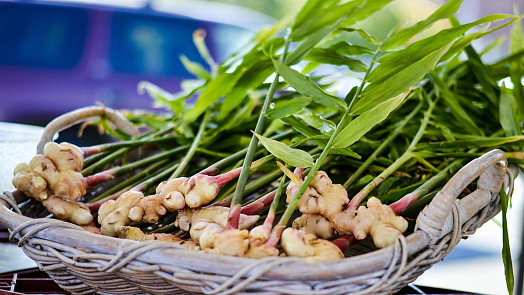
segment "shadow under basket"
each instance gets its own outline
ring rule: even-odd
[[[135,294],[140,293],[163,294],[184,294],[188,293],[219,294],[385,294],[394,293],[413,281],[433,264],[441,260],[457,245],[461,238],[470,234],[500,211],[499,191],[503,188],[510,193],[518,171],[516,167],[507,165],[505,153],[499,150],[493,150],[470,162],[455,174],[427,206],[418,215],[413,233],[399,237],[394,245],[378,250],[359,245],[351,250],[351,254],[340,260],[317,262],[308,262],[300,258],[288,257],[271,257],[260,259],[225,256],[191,251],[168,242],[153,241],[139,242],[92,234],[73,224],[49,218],[33,218],[21,215],[17,203],[16,194],[5,192],[0,201],[5,206],[0,206],[0,223],[9,229],[11,239],[19,244],[28,255],[64,289],[74,294]],[[469,184],[476,180],[477,189],[459,200],[457,198]]]

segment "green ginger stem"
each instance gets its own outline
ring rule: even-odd
[[[177,168],[169,178],[169,179],[173,179],[178,177],[182,175],[185,171],[191,160],[195,154],[197,150],[203,136],[209,117],[209,112],[206,112],[200,124],[199,129],[188,151],[182,160],[179,164]]]
[[[228,229],[237,229],[239,224],[232,224],[238,222],[238,216],[232,216],[240,213],[240,204],[243,197],[245,188],[249,174],[251,163],[258,145],[259,139],[254,135],[252,135],[251,139],[243,164],[241,173],[231,203],[231,208],[226,227]],[[273,98],[275,92],[278,86],[279,74],[275,72],[275,77],[265,98],[254,132],[258,134],[262,134],[265,125],[266,117],[266,113]],[[286,56],[289,45],[289,33],[285,42],[284,51],[280,57],[280,61],[284,61]]]

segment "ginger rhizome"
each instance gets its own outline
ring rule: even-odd
[[[54,195],[63,199],[75,201],[86,193],[87,184],[84,178],[80,173],[83,163],[83,155],[79,148],[69,143],[63,143],[59,144],[52,142],[45,145],[44,151],[44,155],[37,155],[32,158],[29,164],[21,163],[15,169],[14,174],[13,185],[18,189],[26,194],[40,201],[44,200],[50,195]]]
[[[192,239],[199,244],[200,248],[207,252],[232,256],[245,256],[249,246],[248,238],[249,234],[247,228],[251,228],[259,219],[259,215],[240,215],[239,229],[225,229],[230,209],[226,207],[214,206],[197,209],[186,208],[178,213],[176,223],[178,227],[189,232]]]
[[[185,240],[173,234],[165,233],[146,233],[142,232],[139,228],[130,226],[121,226],[117,231],[118,237],[137,241],[156,240],[161,241],[172,242],[176,244],[192,250],[199,250],[198,245],[194,241],[190,240]]]
[[[338,246],[327,240],[321,239],[311,234],[292,228],[286,228],[282,233],[281,240],[281,244],[287,256],[293,256],[305,258],[306,260],[311,261],[336,260],[344,258],[344,255]]]
[[[162,200],[162,203],[167,210],[172,211],[183,209],[185,207],[196,208],[208,204],[215,199],[222,187],[240,174],[241,169],[237,168],[221,175],[211,176],[206,174],[200,173],[188,178],[186,177],[180,177],[160,183],[157,187],[157,194],[159,194]]]
[[[88,208],[82,204],[76,202],[76,200],[85,195],[88,185],[87,181],[80,172],[83,164],[83,155],[81,150],[76,146],[65,142],[60,144],[51,142],[45,145],[43,155],[38,154],[32,158],[29,164],[25,163],[21,163],[15,168],[14,173],[13,184],[18,190],[42,203],[48,211],[60,219],[69,221],[81,225],[88,225],[93,219]]]
[[[304,214],[293,221],[293,227],[314,235],[314,236],[325,239],[331,238],[334,234],[331,223],[331,219],[343,210],[345,206],[349,201],[346,189],[341,184],[333,184],[326,172],[322,171],[318,171],[305,191],[302,195],[298,207],[299,211]],[[284,167],[280,167],[293,181],[288,186],[286,190],[287,197],[286,202],[289,204],[302,184],[302,169],[296,169],[294,175]]]
[[[117,232],[120,227],[131,224],[132,220],[129,216],[129,212],[133,207],[137,206],[144,197],[143,192],[133,191],[124,192],[117,200],[110,200],[101,205],[98,211],[98,221],[101,226],[101,230],[104,235],[113,236],[117,236]]]
[[[302,195],[298,206],[299,212],[307,214],[319,214],[330,220],[337,214],[341,212],[349,201],[346,190],[341,184],[333,184],[326,172],[322,171],[318,171],[306,190]],[[286,193],[287,197],[286,202],[289,203],[302,183],[302,169],[296,169],[295,174],[300,179],[300,183],[291,182],[288,186]]]
[[[356,211],[346,210],[336,215],[332,221],[334,227],[339,234],[352,234],[356,239],[360,240],[365,239],[367,235],[371,235],[376,246],[382,248],[394,243],[398,236],[405,232],[408,226],[408,222],[403,217],[396,215],[394,211],[388,206],[381,203],[379,199],[373,197],[368,200],[367,206],[360,206]]]

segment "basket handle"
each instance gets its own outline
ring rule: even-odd
[[[61,131],[85,120],[96,117],[104,116],[119,129],[129,135],[137,135],[138,131],[133,124],[129,121],[119,112],[113,109],[103,106],[92,106],[88,107],[80,108],[64,114],[55,118],[46,126],[39,143],[37,147],[37,153],[42,155],[45,144],[53,140],[54,135]]]
[[[436,195],[432,201],[421,211],[417,218],[415,230],[420,230],[429,235],[431,241],[435,241],[441,237],[442,231],[447,218],[451,213],[457,198],[468,185],[477,178],[479,178],[477,185],[478,189],[489,191],[493,195],[498,195],[505,178],[507,165],[505,152],[495,149],[473,160],[460,169],[446,184]]]

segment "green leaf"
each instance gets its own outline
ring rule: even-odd
[[[336,128],[336,125],[332,121],[324,119],[320,116],[316,114],[305,113],[301,113],[299,114],[295,114],[294,116],[301,119],[308,125],[320,131],[322,134],[327,135],[331,135]]]
[[[307,60],[328,64],[340,66],[347,66],[351,70],[355,72],[366,72],[367,67],[364,63],[359,60],[350,58],[340,54],[333,49],[327,48],[313,48],[310,52],[305,58]]]
[[[504,266],[507,288],[509,294],[513,294],[514,286],[514,276],[512,262],[510,245],[509,238],[507,219],[507,212],[510,201],[509,197],[504,190],[503,187],[500,192],[502,213],[502,220],[503,238],[502,257]]]
[[[522,135],[522,133],[519,124],[520,121],[516,102],[514,96],[510,94],[506,88],[503,88],[500,96],[499,109],[499,119],[502,127],[507,137]]]
[[[354,24],[367,18],[374,13],[380,10],[394,0],[369,0],[364,2],[364,5],[362,5],[345,21],[341,24],[345,27],[349,27]]]
[[[340,98],[326,93],[316,84],[308,77],[304,76],[298,72],[283,64],[273,59],[273,63],[278,73],[282,76],[285,81],[303,95],[312,97],[313,101],[329,108],[336,109],[342,109],[346,108],[346,103]]]
[[[488,71],[488,70],[482,61],[480,57],[470,44],[469,46],[466,47],[465,51],[468,58],[467,62],[471,68],[472,72],[477,79],[481,86],[483,92],[494,105],[496,105],[498,100],[499,94],[497,82],[495,80]]]
[[[330,46],[329,48],[335,50],[337,53],[346,55],[353,56],[368,54],[372,54],[374,53],[372,50],[365,46],[350,44],[346,42],[342,41],[337,43]]]
[[[498,147],[509,144],[516,144],[516,145],[524,143],[524,136],[520,135],[520,136],[505,137],[489,138],[483,137],[476,139],[462,140],[458,140],[451,142],[447,141],[439,142],[424,143],[420,143],[416,145],[416,149],[421,151],[426,150],[456,149],[463,149],[464,147],[471,148],[476,148]]]
[[[205,88],[203,92],[198,99],[195,105],[189,112],[184,115],[184,121],[189,123],[194,121],[213,103],[226,94],[230,91],[241,76],[244,73],[245,69],[237,69],[237,71],[230,73],[220,73],[215,79],[211,80],[207,83]]]
[[[366,3],[366,0],[356,0],[348,2],[335,6],[333,6],[331,2],[327,1],[328,5],[312,12],[307,20],[306,20],[299,26],[293,28],[290,38],[294,41],[299,41],[303,38],[308,36],[321,29],[336,25],[349,17],[350,19],[356,10],[357,14],[361,7],[359,7],[362,3]]]
[[[514,86],[513,94],[514,94],[518,109],[521,115],[524,116],[524,86],[522,82],[522,78],[524,75],[524,66],[522,62],[522,56],[519,62],[519,60],[511,62],[510,67],[510,76]],[[510,51],[512,55],[516,55],[524,51],[524,35],[520,18],[518,18],[513,25],[511,29],[510,36]]]
[[[220,112],[218,116],[219,121],[225,119],[231,111],[241,104],[244,99],[249,92],[250,91],[260,86],[274,71],[271,61],[265,58],[259,60],[249,67],[242,76],[242,77],[238,79],[233,89],[225,95],[224,101],[220,107]]]
[[[332,145],[333,148],[344,148],[349,146],[358,140],[372,128],[381,122],[395,109],[403,102],[409,92],[405,92],[397,96],[381,103],[372,109],[363,113],[348,124],[335,138]]]
[[[294,149],[283,143],[265,137],[253,132],[265,148],[272,154],[276,157],[284,161],[288,164],[295,167],[303,168],[312,167],[314,164],[314,160],[312,156],[308,153],[302,150],[298,149]]]
[[[354,107],[351,111],[355,114],[360,114],[369,110],[392,97],[396,96],[407,90],[422,79],[428,72],[434,68],[442,55],[448,50],[452,43],[450,43],[426,55],[419,60],[412,63],[394,75],[383,81],[378,84],[371,84],[364,89],[360,96],[359,100],[355,103]],[[373,72],[380,70],[380,66],[371,71]]]
[[[348,32],[354,32],[358,33],[361,37],[371,43],[376,44],[380,44],[381,42],[373,36],[362,29],[348,28],[341,28],[343,27],[337,29]]]
[[[286,58],[284,63],[288,65],[292,65],[299,62],[309,53],[311,49],[332,32],[336,27],[334,26],[329,26],[318,31],[306,37],[294,51],[288,54]]]
[[[490,15],[473,22],[466,24],[443,30],[434,35],[418,41],[401,50],[394,51],[381,57],[377,62],[380,63],[369,75],[367,81],[372,84],[379,84],[397,73],[403,69],[424,58],[429,54],[439,50],[453,42],[458,38],[474,27],[485,23],[514,17],[510,15]]]
[[[342,148],[340,149],[331,149],[330,153],[334,154],[351,157],[359,160],[363,157],[352,150],[353,149],[347,148]]]
[[[390,50],[398,47],[404,44],[410,40],[413,36],[421,32],[437,21],[441,19],[448,18],[456,13],[459,9],[463,1],[464,0],[452,0],[447,2],[441,6],[427,18],[424,20],[420,21],[413,25],[400,31],[393,35],[382,44],[381,50]]]
[[[140,94],[147,92],[150,97],[154,99],[157,105],[164,106],[169,106],[175,114],[183,114],[186,110],[186,105],[184,101],[185,100],[193,95],[202,88],[203,84],[198,84],[193,86],[193,88],[188,91],[182,91],[175,95],[168,92],[154,84],[146,81],[140,81],[137,86],[137,92]]]
[[[444,101],[445,105],[449,108],[452,114],[461,126],[471,134],[479,135],[483,134],[481,130],[475,123],[471,117],[468,113],[461,105],[457,97],[458,94],[455,94],[446,88],[439,79],[436,74],[432,73],[431,75],[433,79],[435,85]]]
[[[516,18],[490,30],[487,30],[488,26],[486,24],[486,28],[479,31],[462,37],[454,43],[452,47],[448,51],[441,59],[441,62],[445,61],[462,52],[465,48],[471,44],[471,42],[482,37],[512,24],[519,19]]]
[[[273,108],[269,110],[266,114],[267,117],[271,119],[278,119],[292,115],[297,113],[302,110],[306,107],[311,103],[311,97],[300,97],[284,101],[279,101],[274,103]]]
[[[282,122],[290,126],[297,131],[307,137],[314,137],[322,134],[317,130],[313,128],[312,128],[293,116],[288,116],[290,117],[285,117],[280,119]]]
[[[293,24],[291,29],[295,30],[301,26],[315,16],[317,12],[322,10],[331,9],[338,3],[338,0],[311,0],[305,2],[301,9],[296,16]]]
[[[187,71],[199,78],[205,80],[207,80],[211,78],[211,74],[200,64],[192,61],[188,59],[185,55],[180,55],[180,59]]]

